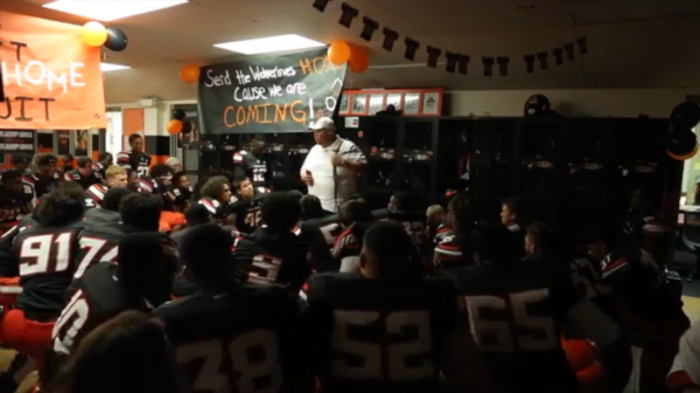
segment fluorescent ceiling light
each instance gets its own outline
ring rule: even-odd
[[[108,63],[100,63],[100,68],[102,72],[118,71],[121,70],[130,69],[131,67],[123,65],[114,64]]]
[[[296,50],[323,47],[327,45],[295,34],[284,35],[255,39],[216,44],[215,47],[247,55],[251,55],[276,52]]]
[[[99,21],[108,22],[133,16],[147,13],[188,3],[190,0],[58,0],[43,5],[43,7]]]

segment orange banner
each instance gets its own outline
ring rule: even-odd
[[[37,18],[0,11],[0,62],[5,88],[6,102],[0,102],[0,129],[71,129],[106,128],[105,104],[103,78],[100,68],[100,48],[90,47],[84,43],[81,34],[81,27]]]

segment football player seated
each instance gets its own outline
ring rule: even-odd
[[[302,225],[310,217],[320,218],[325,215],[321,206],[320,201],[317,197],[310,195],[304,195],[300,192],[296,190],[286,191],[300,202],[301,210],[300,221],[294,229],[294,233],[298,235],[301,241],[307,245],[308,249],[307,259],[314,272],[338,271],[338,266],[333,257],[326,239],[320,228],[314,225]],[[343,232],[338,223],[339,233]]]
[[[126,234],[136,232],[158,232],[161,207],[161,201],[153,195],[141,194],[132,191],[125,194],[118,200],[121,222],[117,221],[93,224],[88,222],[79,236],[79,242],[80,248],[76,254],[74,279],[79,279],[90,266],[102,262],[114,262],[118,254],[118,245]]]
[[[226,219],[227,207],[231,202],[232,196],[231,184],[225,176],[214,176],[205,181],[199,190],[199,198],[197,203],[205,206],[215,219],[223,223]]]
[[[671,392],[678,393],[691,393],[700,391],[700,322],[695,322],[683,336],[680,341],[679,350],[667,379],[667,386]]]
[[[3,171],[1,175],[2,182],[0,184],[0,234],[2,234],[18,224],[24,215],[31,213],[31,205],[24,196],[23,191],[22,173],[12,168],[11,170]]]
[[[104,196],[100,207],[86,210],[85,219],[92,224],[119,223],[121,220],[120,212],[119,214],[122,199],[127,195],[135,193],[135,191],[124,187],[125,188],[112,188],[108,190]],[[124,168],[118,167],[116,167],[122,169]]]
[[[152,194],[163,197],[166,192],[170,188],[173,174],[173,169],[164,164],[157,164],[150,168],[148,176],[141,176],[139,179],[139,191],[146,194]]]
[[[309,346],[298,335],[299,308],[296,295],[281,287],[272,285],[266,287],[237,285],[233,278],[237,262],[230,254],[231,237],[222,227],[208,224],[193,228],[182,240],[180,257],[184,261],[187,273],[200,289],[197,293],[163,305],[155,311],[155,315],[162,320],[168,337],[175,348],[176,356],[186,391],[230,391],[247,392],[262,391],[275,393],[312,391],[313,379],[309,377],[309,363],[304,357],[309,355]]]
[[[249,178],[243,177],[236,180],[233,184],[233,194],[229,208],[228,206],[229,211],[235,214],[235,226],[240,232],[247,233],[251,233],[259,226],[261,218],[260,207],[269,193],[259,191],[258,189],[253,187],[253,184]]]
[[[393,194],[390,198],[387,208],[372,212],[376,220],[391,220],[399,222],[404,226],[416,245],[422,250],[427,246],[425,224],[426,224],[425,205],[424,201],[417,195],[411,192],[400,191]]]
[[[329,249],[331,248],[343,230],[337,214],[327,215],[323,209],[319,198],[314,195],[305,195],[299,200],[302,207],[302,211],[300,227],[319,228]]]
[[[177,243],[179,247],[185,236],[195,228],[199,226],[212,223],[212,216],[205,206],[197,204],[191,207],[185,214],[187,222],[187,226],[182,230],[174,233],[171,237],[173,241]],[[173,298],[179,298],[193,294],[197,291],[196,284],[190,280],[184,272],[184,267],[181,259],[178,268],[179,273],[174,280],[172,291]],[[237,241],[238,233],[232,236],[232,244]]]
[[[242,238],[238,243],[234,252],[237,263],[237,278],[239,282],[267,286],[274,284],[287,285],[298,291],[310,273],[310,268],[307,262],[307,247],[293,231],[299,219],[300,213],[300,206],[295,197],[285,192],[272,192],[264,201],[261,208],[262,225],[251,234]]]
[[[86,208],[100,207],[107,191],[113,188],[126,188],[128,184],[128,175],[127,170],[123,167],[114,165],[109,167],[105,171],[105,184],[94,184],[87,188],[85,192],[85,202]]]
[[[365,392],[390,393],[432,392],[439,391],[438,377],[441,371],[449,383],[464,391],[485,391],[487,375],[468,330],[468,320],[453,281],[447,278],[425,278],[422,261],[409,250],[415,247],[402,225],[394,222],[381,222],[369,228],[365,235],[359,273],[325,273],[313,276],[304,288],[308,304],[309,329],[319,353],[319,379],[323,393]]]
[[[563,330],[568,337],[592,340],[599,350],[610,391],[621,392],[629,379],[632,361],[629,347],[620,327],[609,317],[579,293],[573,285],[568,267],[560,263],[534,260],[521,262],[508,247],[504,247],[512,234],[504,225],[487,225],[475,231],[470,245],[476,265],[454,269],[450,272],[457,281],[466,300],[472,334],[500,391],[574,392],[577,388],[577,379],[561,347],[560,334]]]
[[[163,294],[151,294],[159,288],[151,284],[168,275],[167,263],[159,234],[151,233],[136,233],[125,236],[120,242],[115,263],[99,263],[88,269],[82,277],[73,284],[68,294],[69,301],[61,313],[52,331],[53,351],[60,355],[69,355],[84,336],[101,324],[127,310],[134,310],[150,313],[152,309],[153,299],[161,299]]]
[[[445,222],[446,215],[446,211],[441,205],[437,204],[433,204],[427,208],[426,213],[426,237],[433,247],[435,245],[431,242],[435,241],[437,233],[437,229]],[[443,229],[444,232],[444,226]]]
[[[99,153],[98,161],[93,163],[93,172],[103,180],[106,178],[106,170],[113,165],[113,157],[111,153],[107,152]]]
[[[165,196],[168,202],[174,211],[183,212],[189,208],[192,195],[192,190],[189,181],[188,175],[185,172],[181,171],[174,174],[173,175],[171,188],[166,192]]]
[[[17,307],[6,314],[2,323],[3,340],[12,348],[35,359],[40,371],[43,366],[44,351],[50,347],[50,338],[53,325],[64,305],[64,293],[70,284],[74,271],[74,261],[76,252],[79,248],[78,237],[82,229],[82,221],[84,210],[81,186],[67,181],[56,190],[42,197],[34,216],[39,224],[21,232],[15,237],[13,248],[17,258],[15,268],[23,290],[17,299]]]
[[[32,159],[30,155],[22,153],[18,154],[13,154],[11,160],[12,168],[18,171],[22,174],[30,174]]]
[[[45,194],[57,188],[61,181],[56,167],[58,159],[53,153],[39,153],[34,157],[35,171],[31,174],[24,177],[26,187],[24,189],[28,197],[39,198]]]
[[[78,157],[77,162],[77,168],[66,171],[63,176],[65,181],[74,181],[81,185],[86,190],[94,184],[102,184],[102,178],[93,172],[93,163],[91,159],[87,157]]]
[[[439,227],[436,239],[436,244],[433,256],[433,265],[444,270],[449,270],[453,268],[467,265],[472,263],[469,248],[469,243],[471,235],[475,227],[475,209],[474,204],[465,193],[461,193],[454,196],[451,200],[448,207],[448,217],[446,223],[449,230],[441,233]],[[518,250],[522,249],[521,245]]]
[[[524,217],[526,216],[524,202],[518,197],[510,197],[512,198],[507,198],[501,202],[501,209],[500,216],[502,224],[507,227],[512,234],[512,246],[520,250],[524,240],[525,232],[524,230],[526,226]]]
[[[362,198],[345,202],[340,206],[338,214],[340,223],[343,227],[343,231],[339,236],[333,246],[332,251],[332,255],[338,262],[340,272],[357,272],[360,266],[360,255],[365,232],[374,222],[374,217],[367,203]]]

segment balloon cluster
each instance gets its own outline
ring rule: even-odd
[[[86,44],[92,47],[98,47],[103,45],[111,51],[120,52],[126,49],[128,45],[128,39],[125,33],[120,29],[116,27],[106,27],[102,24],[96,21],[92,21],[85,24],[81,29],[81,34],[83,39]]]
[[[349,68],[356,73],[363,73],[369,68],[369,60],[367,52],[364,48],[349,45],[343,41],[334,41],[328,49],[328,57],[331,63],[338,65],[348,63]]]
[[[697,137],[693,130],[700,121],[700,106],[689,102],[685,102],[676,106],[673,110],[671,116],[671,130],[668,136],[667,153],[671,158],[681,161],[691,158],[698,152],[698,148]]]
[[[193,126],[191,122],[185,120],[186,114],[183,110],[179,109],[174,109],[172,112],[172,118],[167,125],[167,130],[171,135],[180,134],[180,133],[185,134],[192,132]]]

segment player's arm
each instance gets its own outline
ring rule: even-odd
[[[585,338],[594,342],[599,350],[600,359],[603,364],[605,372],[606,385],[614,392],[622,391],[628,383],[633,363],[629,343],[622,329],[606,314],[587,299],[581,299],[569,309],[566,317],[567,327],[567,335],[576,338]]]
[[[133,169],[131,163],[131,159],[129,153],[125,152],[119,152],[116,156],[116,165],[122,166],[123,167],[127,169]]]
[[[469,329],[468,317],[462,298],[456,298],[456,308],[448,312],[449,327],[439,344],[439,365],[448,382],[462,392],[489,392],[491,384],[489,377],[489,372],[474,341]]]

